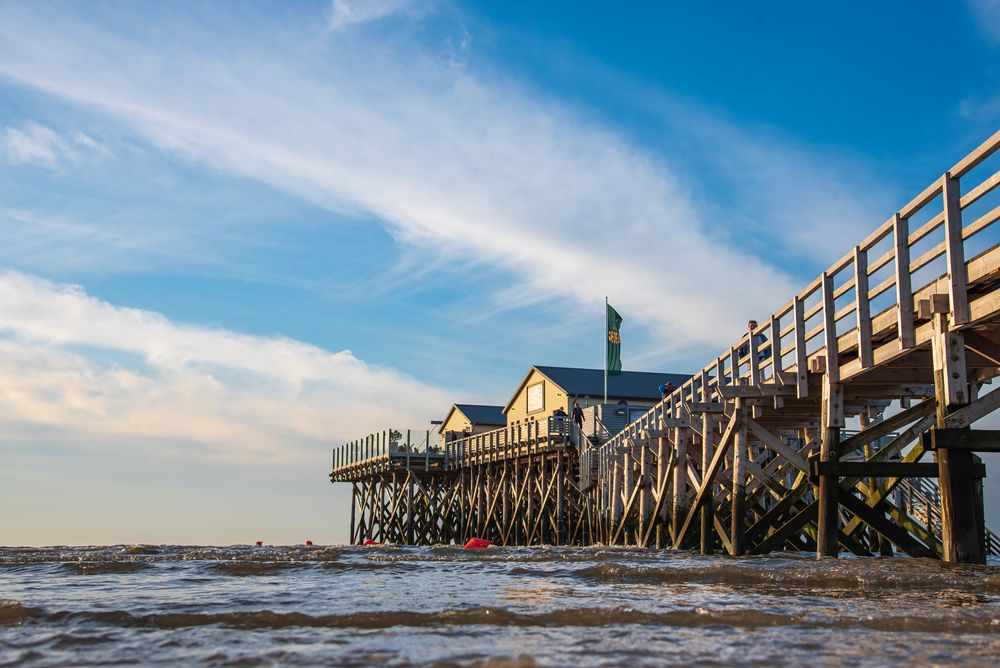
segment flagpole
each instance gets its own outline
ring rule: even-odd
[[[608,343],[607,318],[608,308],[608,299],[606,295],[606,305],[605,314],[606,320],[604,348],[604,404],[607,404],[607,397],[608,393],[607,389],[608,367],[608,351],[607,347]]]

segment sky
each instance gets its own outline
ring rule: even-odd
[[[504,404],[530,364],[601,367],[606,295],[622,316],[625,369],[695,372],[739,336],[747,319],[768,314],[1000,126],[1000,2],[744,3],[451,2],[447,0],[321,0],[280,3],[0,2],[0,544],[346,542],[349,490],[327,481],[331,447],[386,427],[424,429],[454,402]],[[987,514],[1000,523],[1000,463],[993,464]]]

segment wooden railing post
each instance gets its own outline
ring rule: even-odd
[[[968,283],[963,240],[959,182],[947,173],[942,178],[942,197],[944,204],[944,224],[951,310],[951,325],[955,326],[968,323],[970,314],[967,293]]]
[[[797,397],[801,399],[808,397],[808,375],[804,315],[804,302],[797,294],[793,300],[794,335],[795,343]]]
[[[855,309],[857,333],[858,357],[861,368],[870,368],[873,363],[872,330],[869,297],[868,265],[867,252],[856,246],[854,252]]]
[[[897,333],[900,350],[906,350],[915,346],[914,309],[910,270],[909,233],[908,219],[902,217],[897,213],[893,218],[894,258],[895,279],[897,308]]]

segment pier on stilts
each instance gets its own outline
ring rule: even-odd
[[[352,484],[351,542],[461,543],[476,535],[504,545],[568,544],[619,544],[744,555],[791,549],[833,558],[843,552],[865,555],[898,553],[962,563],[984,563],[988,554],[1000,554],[1000,540],[985,527],[981,452],[1000,452],[1000,431],[973,428],[1000,406],[1000,390],[990,384],[1000,373],[1000,238],[994,226],[1000,218],[1000,131],[942,175],[772,314],[646,413],[615,435],[587,433],[565,418],[553,416],[433,446],[428,432],[422,445],[378,435],[335,449],[331,481]]]

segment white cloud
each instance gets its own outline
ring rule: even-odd
[[[62,443],[87,447],[124,448],[257,465],[298,464],[322,457],[329,447],[388,426],[422,426],[450,405],[450,397],[394,370],[367,365],[348,351],[331,352],[291,339],[262,337],[175,323],[155,312],[117,307],[86,294],[81,287],[54,283],[29,275],[11,272],[0,275],[0,405],[0,419],[6,434],[0,446],[29,442],[58,433]]]
[[[32,121],[28,121],[19,127],[5,127],[0,135],[0,153],[12,164],[33,164],[51,169],[56,169],[70,163],[77,163],[85,153],[98,157],[106,157],[110,153],[107,147],[82,132],[77,132],[67,139],[52,129]]]
[[[331,28],[335,30],[351,25],[376,21],[400,13],[419,13],[425,10],[424,6],[428,2],[419,2],[415,0],[333,0],[332,5],[330,23]]]
[[[1000,44],[1000,0],[968,0],[972,10],[978,22],[980,29],[988,39],[995,44]]]
[[[210,26],[168,49],[147,36],[132,39],[65,16],[58,22],[9,11],[0,23],[0,74],[102,112],[142,134],[159,147],[231,174],[257,179],[335,211],[371,213],[385,221],[399,241],[456,263],[479,262],[510,272],[516,282],[503,294],[510,305],[549,299],[593,307],[607,293],[630,319],[659,331],[670,346],[729,344],[749,312],[761,316],[789,296],[796,285],[781,267],[758,258],[744,234],[806,247],[848,218],[862,229],[877,224],[886,211],[866,223],[855,205],[844,215],[852,190],[827,169],[812,177],[807,156],[736,131],[702,133],[703,151],[750,168],[731,177],[736,181],[753,180],[732,203],[707,205],[694,194],[693,179],[673,155],[656,154],[595,119],[540,92],[491,73],[452,67],[434,54],[381,36],[348,35],[311,48],[290,49],[292,43],[310,43],[301,35],[230,39]],[[781,220],[750,220],[733,215],[749,200],[759,211],[782,210]],[[744,226],[735,231],[713,218]],[[782,179],[766,179],[766,165]],[[172,40],[189,31],[168,30]],[[695,119],[678,116],[677,126]]]

